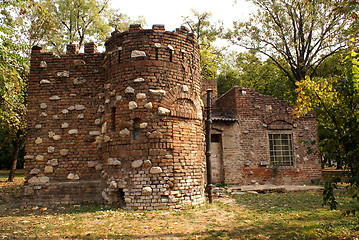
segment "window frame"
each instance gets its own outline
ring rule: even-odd
[[[268,145],[269,161],[269,165],[273,167],[294,167],[295,165],[294,145],[293,144],[293,133],[289,131],[271,131],[267,133],[268,139]],[[278,144],[273,143],[272,145],[270,142],[276,140],[281,142]],[[272,137],[275,135],[279,135],[279,138],[275,139]],[[286,138],[282,138],[283,134],[289,136]],[[286,142],[284,141],[288,141],[288,144],[282,144]],[[280,149],[275,149],[276,147]],[[290,158],[288,159],[283,159],[285,158]]]

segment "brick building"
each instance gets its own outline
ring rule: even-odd
[[[213,183],[242,184],[263,184],[267,183],[280,184],[304,184],[320,178],[322,171],[317,147],[318,135],[315,116],[311,114],[298,118],[292,118],[292,107],[288,102],[257,93],[252,89],[248,89],[241,87],[234,87],[215,101],[213,112],[212,137],[211,142]]]
[[[144,30],[138,25],[132,25],[127,32],[114,32],[105,44],[106,49],[105,53],[98,53],[95,43],[86,43],[84,53],[79,53],[78,45],[68,45],[66,55],[57,56],[38,47],[32,48],[29,85],[28,114],[28,137],[26,145],[26,158],[25,167],[27,180],[24,187],[24,193],[28,202],[67,203],[79,201],[95,201],[111,203],[124,202],[128,209],[149,209],[176,208],[189,203],[202,203],[204,199],[204,153],[201,91],[201,72],[198,47],[196,37],[183,27],[172,32],[166,31],[163,25],[155,25],[149,30]]]
[[[132,25],[127,32],[114,32],[105,44],[105,53],[98,53],[95,43],[85,44],[84,53],[79,53],[78,45],[68,45],[66,54],[59,56],[49,52],[43,52],[40,47],[33,47],[31,55],[31,66],[28,93],[28,134],[25,159],[26,181],[24,188],[25,201],[29,203],[67,203],[83,201],[94,201],[110,203],[123,202],[128,209],[150,209],[178,208],[185,204],[196,204],[204,202],[205,171],[203,106],[204,88],[216,88],[216,80],[202,80],[199,53],[196,37],[183,27],[171,32],[165,30],[164,25],[154,25],[152,29],[144,30],[138,25]],[[213,178],[216,183],[245,184],[273,182],[278,183],[303,183],[321,176],[320,162],[316,156],[306,154],[307,145],[299,144],[298,140],[317,140],[317,132],[314,116],[310,115],[297,119],[291,118],[289,103],[255,93],[253,90],[236,87],[215,101],[212,144],[214,149],[213,158]]]

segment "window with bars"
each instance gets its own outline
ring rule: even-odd
[[[269,134],[270,157],[270,164],[276,166],[293,166],[294,164],[293,150],[292,143],[292,134],[287,134],[282,133],[284,134]]]

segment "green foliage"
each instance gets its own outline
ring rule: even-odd
[[[189,17],[183,17],[184,24],[190,28],[191,32],[195,33],[197,37],[200,50],[200,54],[202,71],[202,76],[206,79],[212,79],[217,77],[217,72],[222,59],[221,51],[224,49],[215,48],[214,43],[222,32],[223,28],[220,22],[215,23],[211,23],[211,13],[206,12],[202,13],[192,10],[193,16]]]
[[[318,68],[326,58],[340,50],[346,48],[347,39],[345,34],[353,20],[349,18],[342,12],[336,10],[341,3],[336,0],[327,1],[319,0],[308,1],[296,0],[251,0],[259,8],[258,13],[245,22],[235,22],[234,26],[234,30],[228,32],[225,36],[233,42],[233,43],[245,48],[259,52],[271,59],[282,72],[290,79],[294,85],[296,81],[300,81],[308,75],[313,76]]]
[[[334,195],[334,189],[337,189],[337,184],[334,182],[325,182],[325,184],[323,194],[323,205],[329,205],[330,209],[333,210],[337,209],[337,206],[338,204]]]
[[[146,24],[146,22],[143,16],[140,16],[138,20],[133,20],[127,15],[123,13],[118,12],[120,11],[111,10],[112,12],[111,17],[109,20],[109,26],[113,28],[118,31],[126,31],[128,30],[130,25],[133,24],[141,24],[142,26]]]

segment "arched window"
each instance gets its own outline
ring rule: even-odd
[[[135,118],[137,119],[134,119],[133,127],[133,131],[132,138],[134,140],[141,140],[141,130],[140,126],[141,120],[139,118]]]

